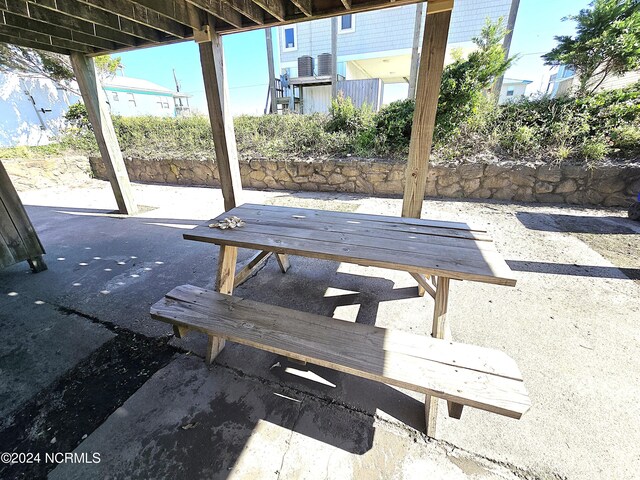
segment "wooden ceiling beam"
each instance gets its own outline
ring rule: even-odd
[[[352,4],[351,0],[341,0],[346,10],[351,10],[352,6]]]
[[[197,24],[194,21],[194,17],[190,12],[190,4],[185,1],[175,0],[165,0],[161,1],[155,0],[130,0],[131,2],[145,7],[163,16],[178,22],[190,28],[201,28],[203,24]]]
[[[50,35],[21,29],[4,25],[0,25],[0,33],[5,37],[13,38],[15,42],[7,42],[19,45],[19,41],[25,40],[31,43],[37,43],[40,47],[32,47],[46,50],[49,47],[54,47],[70,51],[75,51],[85,53],[94,53],[95,49],[90,46],[69,40],[57,38]]]
[[[142,5],[126,0],[110,0],[108,3],[103,0],[78,0],[83,3],[100,9],[111,12],[129,20],[180,38],[186,38],[191,36],[191,30],[186,28],[183,24],[160,14]]]
[[[75,32],[87,34],[127,46],[134,46],[140,43],[136,38],[130,35],[113,30],[94,23],[78,19],[56,11],[21,0],[4,0],[0,2],[0,10],[15,14],[25,18],[39,21],[48,24],[68,28]]]
[[[286,7],[285,0],[251,0],[256,4],[274,17],[280,22],[284,22],[286,18]]]
[[[4,25],[21,29],[27,31],[49,35],[53,37],[72,41],[93,47],[101,50],[110,51],[117,50],[123,45],[90,35],[74,31],[68,28],[35,20],[30,19],[1,10],[2,4],[0,1],[0,33]]]
[[[121,32],[141,39],[145,41],[160,42],[166,38],[166,34],[149,27],[119,16],[116,14],[80,2],[76,0],[29,0],[29,4],[34,4],[42,7],[54,12],[61,13],[79,20],[85,21]]]
[[[313,13],[312,0],[291,0],[291,1],[305,16],[310,17],[314,14]]]
[[[231,7],[249,19],[256,23],[260,25],[264,25],[264,11],[258,6],[250,0],[227,0]]]
[[[45,45],[38,42],[22,38],[15,37],[7,35],[0,33],[0,42],[15,45],[21,47],[29,48],[51,52],[60,54],[65,55],[70,55],[70,51],[61,47],[58,47],[54,45]]]
[[[219,0],[187,0],[188,2],[197,7],[219,19],[237,28],[243,28],[242,15],[237,10],[233,9],[227,1]]]

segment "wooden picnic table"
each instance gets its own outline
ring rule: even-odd
[[[435,299],[434,320],[446,314],[449,283],[450,279],[474,281],[509,286],[516,285],[516,280],[486,230],[464,223],[377,215],[264,205],[245,204],[229,211],[183,235],[185,239],[212,243],[222,246],[215,289],[223,293],[233,293],[237,247],[259,250],[259,255],[238,275],[244,281],[248,271],[260,262],[264,261],[269,253],[276,253],[283,271],[288,268],[287,254],[393,269],[410,273],[418,283],[422,294],[424,290]],[[209,225],[230,216],[237,216],[246,223],[243,227],[232,229],[209,228]]]
[[[193,329],[208,334],[207,362],[211,362],[224,347],[225,339],[383,382],[424,392],[427,434],[434,435],[438,397],[446,399],[450,417],[460,418],[464,404],[518,418],[529,408],[530,402],[515,362],[501,352],[443,341],[448,335],[446,320],[450,279],[465,280],[514,287],[516,280],[486,230],[465,223],[275,206],[245,204],[232,209],[184,234],[185,239],[220,245],[215,292],[188,285],[177,287],[151,308],[152,317],[172,324],[178,337]],[[435,300],[431,338],[347,322],[231,297],[234,287],[245,280],[274,253],[284,273],[289,267],[288,254],[379,267],[408,272],[417,281],[419,294],[429,293]],[[238,247],[259,251],[243,268],[236,272]],[[236,228],[219,229],[210,226],[232,216],[239,217],[245,224]]]

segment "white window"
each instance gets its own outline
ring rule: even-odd
[[[113,101],[119,101],[118,92],[112,92],[112,97]]]
[[[352,14],[348,14],[340,17],[338,24],[338,33],[349,33],[355,31],[355,16]]]
[[[282,29],[282,39],[283,51],[293,51],[297,50],[297,25],[292,25],[286,27]]]
[[[515,87],[508,87],[507,89],[506,96],[514,96]]]
[[[127,94],[128,102],[130,102],[134,105],[132,106],[136,106],[136,102],[135,97],[133,93],[129,93]]]
[[[158,96],[157,99],[157,103],[161,106],[159,107],[163,109],[167,109],[169,108],[168,97],[164,96]]]

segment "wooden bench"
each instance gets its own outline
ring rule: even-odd
[[[449,401],[449,415],[459,419],[464,405],[519,419],[529,408],[530,402],[518,368],[512,359],[500,351],[325,317],[261,303],[188,285],[175,288],[151,308],[151,317],[172,324],[177,335],[182,336],[189,330],[201,331],[209,336],[208,363],[212,361],[228,340],[380,382],[441,398]]]

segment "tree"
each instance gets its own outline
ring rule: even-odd
[[[492,22],[488,19],[479,36],[472,40],[478,48],[470,53],[466,59],[457,51],[454,55],[454,62],[448,65],[443,72],[436,121],[436,136],[441,140],[446,138],[456,133],[461,125],[473,119],[478,113],[481,106],[486,100],[490,89],[497,78],[504,74],[514,61],[515,57],[506,59],[503,44],[504,38],[508,32],[503,23],[503,19],[499,18],[496,22]]]
[[[76,79],[68,56],[4,43],[0,43],[0,72],[4,73],[17,72],[33,75],[43,76],[51,80],[61,87],[79,96],[78,90],[74,88],[73,80]],[[112,76],[121,65],[121,57],[113,58],[107,55],[94,58],[98,75],[102,79]]]
[[[582,9],[578,14],[565,17],[563,21],[572,20],[577,22],[576,36],[556,36],[557,46],[543,56],[546,65],[567,65],[575,72],[579,81],[578,94],[582,95],[594,92],[609,75],[620,75],[640,67],[640,2],[636,0],[594,0],[588,9]]]

